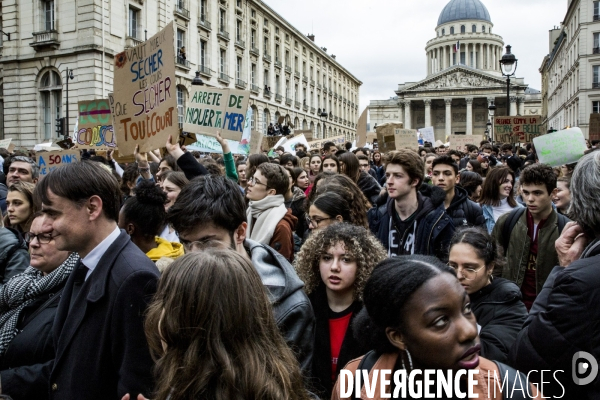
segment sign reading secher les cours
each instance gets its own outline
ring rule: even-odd
[[[177,116],[177,103],[175,77],[174,33],[173,21],[161,31],[146,41],[115,56],[114,77],[114,92],[111,98],[111,106],[119,151],[121,155],[132,155],[136,145],[140,145],[140,151],[144,152],[163,147],[169,135],[178,136],[179,132]]]

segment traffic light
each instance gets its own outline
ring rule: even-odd
[[[63,118],[56,118],[56,130],[57,136],[61,136],[64,134],[63,127]]]

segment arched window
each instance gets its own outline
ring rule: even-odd
[[[39,88],[41,99],[42,130],[44,139],[51,139],[55,124],[56,118],[61,118],[62,100],[62,84],[60,75],[55,71],[46,71],[40,79],[40,88]]]
[[[263,112],[263,129],[265,136],[267,133],[267,132],[269,124],[269,117],[270,117],[268,109],[265,109]]]
[[[466,33],[466,29],[465,25],[461,25],[461,33]]]
[[[485,33],[486,31],[486,29],[485,25],[482,25],[482,32]]]
[[[177,98],[178,120],[178,124],[180,129],[184,128],[183,127],[184,119],[185,105],[185,101],[187,96],[187,92],[184,86],[178,84],[177,89]]]
[[[451,27],[450,30],[450,34],[454,34],[454,27]]]
[[[258,115],[258,111],[257,107],[253,105],[252,107],[252,111],[251,126],[251,130],[256,130],[257,124]]]
[[[476,26],[477,25],[472,25],[472,33],[476,33],[476,28],[477,30]]]
[[[442,36],[446,35],[445,34],[445,29],[442,29]]]

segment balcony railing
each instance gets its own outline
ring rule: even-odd
[[[323,87],[323,93],[326,94],[328,93],[328,91],[327,87]]]
[[[271,61],[271,56],[268,54],[264,54],[263,57],[264,61],[268,62],[269,64]]]
[[[58,48],[60,44],[58,40],[58,31],[54,30],[45,31],[41,32],[33,33],[33,42],[29,44],[35,48],[49,47]]]
[[[198,21],[197,26],[197,27],[202,28],[209,31],[211,30],[211,23],[201,16]]]
[[[322,86],[319,82],[317,85],[317,89],[322,89]]]
[[[211,76],[213,71],[205,65],[200,65],[198,68],[199,73],[204,76],[209,77]]]
[[[302,81],[306,83],[308,83],[308,78],[305,74],[302,78]]]
[[[312,78],[310,81],[310,85],[313,86],[315,86],[315,82]]]
[[[317,110],[313,107],[310,108],[310,113],[314,114],[316,111]]]
[[[286,105],[290,105],[290,107],[292,103],[292,99],[287,97],[286,96],[285,103]]]
[[[593,21],[596,21],[600,20],[600,16],[599,14],[595,14],[594,16],[593,14]]]
[[[594,47],[593,50],[593,54],[600,54],[600,47]]]
[[[253,84],[251,86],[251,92],[254,92],[252,93],[258,94],[260,90],[261,89],[257,86]]]
[[[296,78],[300,78],[300,74],[297,70],[296,72],[295,70],[294,75]]]
[[[283,98],[284,97],[280,94],[276,94],[275,96],[275,100],[278,102],[281,102]]]
[[[235,86],[240,89],[245,89],[247,85],[247,84],[244,80],[238,79],[236,79]]]
[[[259,48],[258,50],[257,48],[252,46],[250,49],[250,53],[258,57],[259,56],[260,56]]]
[[[600,82],[593,82],[592,84],[592,88],[600,88]]]
[[[218,80],[219,80],[227,84],[229,84],[230,80],[230,77],[226,74],[221,72],[220,74],[219,72]]]
[[[286,73],[290,73],[291,75],[292,70],[290,66],[288,65],[285,66],[285,71]]]
[[[174,11],[176,15],[180,16],[180,17],[189,21],[190,17],[189,9],[188,11],[186,8],[182,5],[184,4],[177,4],[175,5],[175,9]]]
[[[299,109],[300,109],[301,105],[301,103],[297,101],[295,101],[295,107]]]
[[[303,109],[305,112],[308,111],[308,105],[307,104],[303,104]]]
[[[276,67],[280,69],[282,68],[282,62],[280,60],[276,59],[274,64],[275,66]]]
[[[139,39],[129,36],[127,36],[126,39],[125,44],[125,48],[131,48],[143,43],[143,41]]]
[[[224,40],[229,41],[229,32],[225,31],[224,28],[220,28],[217,34],[218,36]]]
[[[176,56],[175,59],[176,66],[188,69],[190,69],[190,64],[188,60],[182,57]]]
[[[235,42],[235,46],[236,46],[242,49],[245,49],[245,41],[241,40],[242,39],[237,39]]]
[[[263,92],[263,96],[270,99],[271,97],[271,91],[266,88],[265,88]]]

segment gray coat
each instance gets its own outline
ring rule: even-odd
[[[28,251],[28,247],[19,233],[9,228],[2,227],[0,230],[0,283],[2,284],[6,283],[9,279],[25,270],[29,266],[30,258]]]

